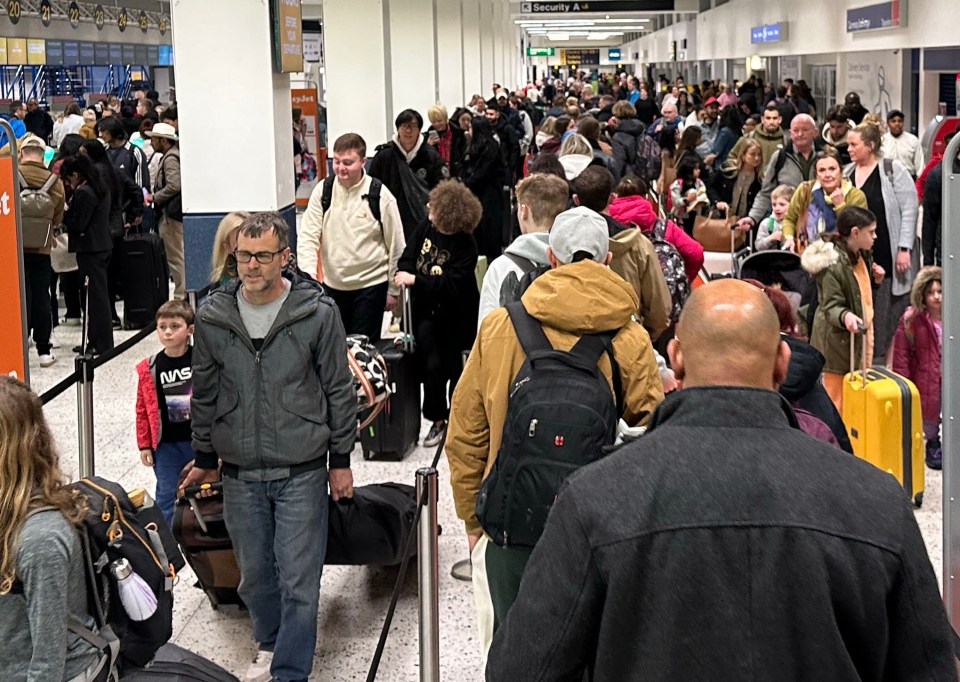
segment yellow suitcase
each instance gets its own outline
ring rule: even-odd
[[[895,476],[916,506],[922,505],[924,486],[924,452],[920,398],[917,387],[909,380],[883,367],[874,366],[853,371],[854,335],[851,333],[851,372],[845,376],[843,388],[842,417],[848,431],[854,454]]]

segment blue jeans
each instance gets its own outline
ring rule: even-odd
[[[196,457],[189,441],[178,441],[176,442],[160,442],[154,454],[154,471],[157,481],[155,499],[168,525],[172,528],[174,507],[179,476],[184,466]]]
[[[241,575],[239,594],[250,612],[254,637],[260,649],[274,651],[271,675],[281,681],[307,679],[311,672],[317,635],[319,591],[328,533],[327,470],[321,469],[274,481],[250,481],[223,477],[224,518],[235,548]]]

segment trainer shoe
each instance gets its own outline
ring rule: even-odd
[[[56,361],[55,354],[54,356],[52,352],[39,356],[39,362],[40,366],[44,368],[52,366]]]
[[[930,469],[937,470],[942,470],[942,447],[940,439],[926,442],[926,449],[925,458],[926,464]]]
[[[426,447],[433,447],[439,444],[447,428],[447,422],[445,421],[434,422],[422,444]]]
[[[81,326],[81,318],[67,317],[61,318],[61,322],[64,326],[73,327],[77,327]]]
[[[272,678],[270,671],[274,654],[272,651],[258,650],[256,655],[253,661],[247,669],[244,679],[247,682],[270,682]]]

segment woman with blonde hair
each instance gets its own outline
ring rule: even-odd
[[[562,142],[559,153],[559,159],[564,168],[566,178],[568,182],[573,180],[580,175],[584,169],[594,161],[593,150],[588,140],[577,132],[567,136]]]
[[[85,640],[68,629],[75,622],[91,630],[95,622],[88,613],[87,589],[82,548],[77,530],[86,512],[84,498],[66,486],[54,440],[43,414],[41,401],[27,386],[14,378],[0,375],[0,678],[5,682],[44,681],[54,682],[93,679],[100,659],[98,651]]]
[[[735,216],[739,217],[746,216],[761,188],[763,174],[761,146],[757,141],[747,138],[736,152],[729,155],[721,168],[721,172],[715,173],[707,189],[707,194],[711,204],[731,217]]]
[[[241,224],[250,214],[245,211],[235,211],[228,214],[220,221],[215,235],[211,260],[211,283],[217,286],[222,286],[231,279],[237,278],[237,263],[233,253],[236,249],[238,232]]]

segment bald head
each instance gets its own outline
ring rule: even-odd
[[[725,279],[708,283],[694,291],[685,305],[677,326],[676,336],[668,348],[672,366],[685,387],[712,385],[743,386],[773,389],[785,378],[790,349],[780,341],[780,326],[776,310],[760,289],[739,280]]]

